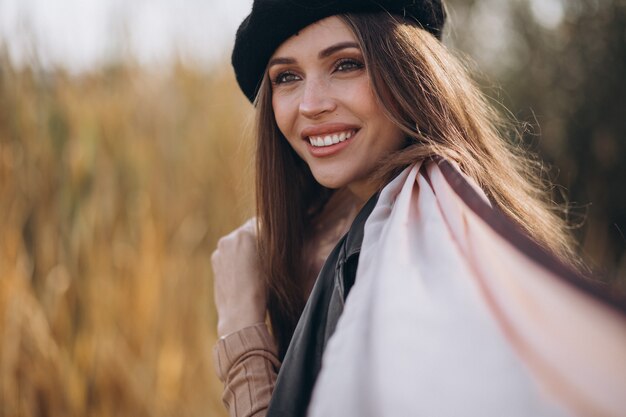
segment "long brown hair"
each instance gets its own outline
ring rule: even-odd
[[[415,24],[393,15],[378,14],[352,14],[340,16],[354,33],[361,47],[373,91],[386,115],[408,136],[407,146],[381,163],[376,175],[385,182],[401,169],[425,158],[440,156],[456,162],[462,170],[479,184],[493,203],[524,229],[534,239],[561,259],[571,264],[575,263],[574,247],[558,208],[551,200],[546,190],[548,185],[542,178],[538,163],[527,155],[520,146],[511,142],[511,126],[490,103],[469,76],[464,66],[432,35]],[[321,209],[330,192],[315,181],[306,165],[293,151],[276,126],[271,101],[271,89],[266,75],[257,99],[257,204],[259,227],[259,247],[263,271],[268,283],[268,312],[282,358],[305,302],[302,286],[302,250],[313,215]]]

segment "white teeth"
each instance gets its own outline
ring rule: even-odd
[[[348,131],[346,132],[341,132],[340,134],[336,134],[323,136],[310,136],[309,140],[312,146],[319,147],[329,146],[335,144],[342,142],[352,137],[355,131]]]

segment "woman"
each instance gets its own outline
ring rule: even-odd
[[[410,218],[391,229],[397,197],[400,202],[407,184],[415,190],[433,187],[434,201],[424,204],[422,192],[406,199],[409,213],[425,205],[445,207],[445,186],[435,177],[445,172],[474,197],[480,199],[492,217],[513,225],[520,239],[560,266],[550,272],[580,280],[568,265],[576,264],[571,242],[530,161],[503,136],[506,126],[457,62],[439,41],[446,17],[441,1],[337,1],[299,2],[284,0],[255,0],[250,16],[240,26],[233,54],[233,64],[240,87],[257,108],[257,221],[250,221],[220,241],[212,259],[215,275],[215,295],[219,318],[216,360],[219,375],[225,383],[224,400],[232,415],[305,415],[323,362],[340,364],[323,369],[323,385],[317,387],[311,413],[325,415],[334,412],[319,405],[336,394],[344,399],[359,396],[344,385],[334,390],[332,380],[339,380],[342,364],[352,360],[337,347],[330,358],[325,351],[331,335],[339,329],[331,344],[351,334],[348,318],[337,324],[344,309],[357,309],[360,302],[373,294],[362,289],[347,301],[351,287],[365,286],[367,271],[379,270],[374,282],[388,275],[402,275],[383,253],[393,250]],[[545,402],[521,369],[516,380],[502,389],[502,398],[533,406],[522,410],[540,415],[560,415],[562,397]],[[517,360],[508,352],[494,367],[492,381]],[[360,261],[361,245],[374,249],[377,229],[386,239],[367,259]],[[346,401],[339,415],[377,414]],[[494,330],[485,344],[496,353],[507,349]],[[618,340],[625,340],[621,313],[606,312],[618,325]],[[433,271],[457,255],[454,249],[445,249],[440,262],[433,262]],[[416,414],[412,408],[382,408],[391,415]],[[391,324],[405,321],[415,310],[392,316]],[[488,298],[477,296],[471,311],[478,311]],[[477,318],[476,334],[489,325]],[[366,391],[373,398],[388,399],[383,393]],[[264,324],[267,311],[273,336]],[[381,230],[371,226],[383,216]],[[368,351],[362,360],[376,362]],[[591,288],[585,283],[576,284],[585,291]],[[482,191],[472,189],[472,179]],[[408,240],[419,240],[426,231]],[[514,259],[517,251],[504,257]],[[348,337],[344,347],[355,341]],[[440,237],[448,232],[433,231]]]

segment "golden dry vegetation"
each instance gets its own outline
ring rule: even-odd
[[[221,389],[212,365],[211,352],[215,337],[215,313],[213,308],[210,257],[217,238],[242,222],[252,211],[250,145],[241,128],[250,122],[251,107],[237,88],[229,67],[209,73],[177,65],[163,74],[128,65],[112,66],[97,72],[73,77],[60,70],[15,69],[4,56],[0,64],[0,416],[222,416]]]

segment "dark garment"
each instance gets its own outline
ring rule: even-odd
[[[364,225],[377,202],[378,194],[376,194],[364,206],[354,220],[348,233],[340,240],[327,259],[319,275],[298,323],[282,364],[266,417],[292,417],[305,416],[315,382],[321,367],[322,356],[328,340],[334,331],[338,320],[343,311],[344,302],[354,282],[363,238]]]

